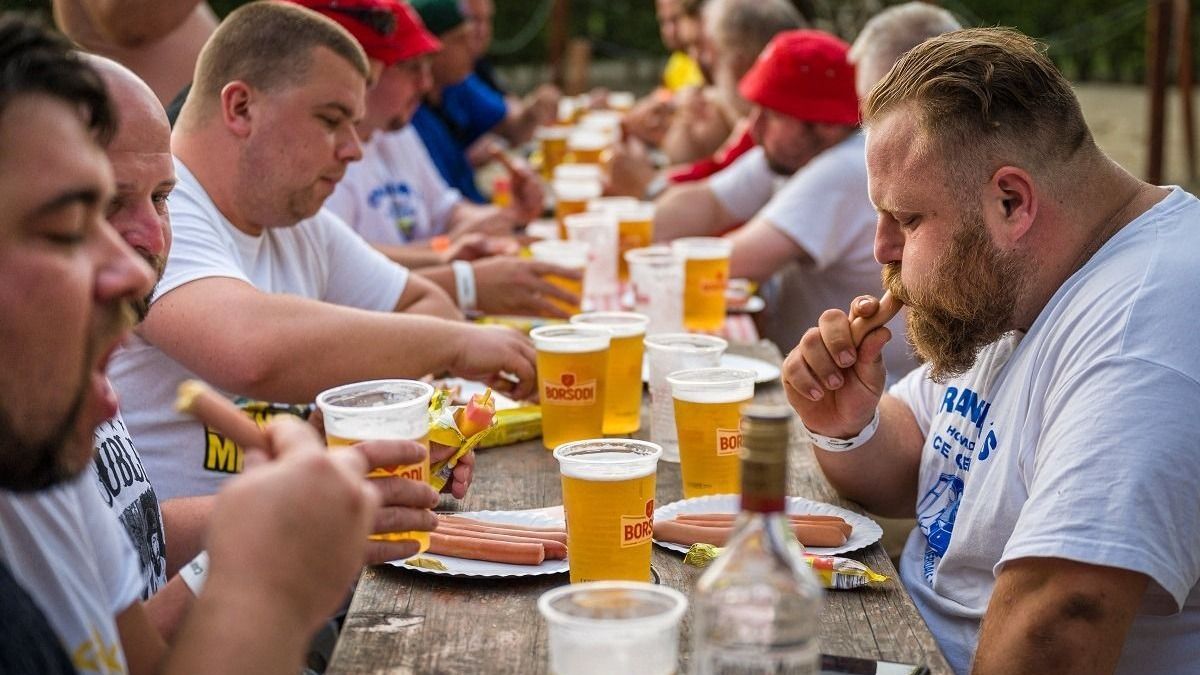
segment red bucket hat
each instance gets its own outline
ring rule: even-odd
[[[368,56],[383,62],[385,67],[400,61],[435,52],[441,48],[441,43],[425,27],[415,12],[407,3],[396,0],[291,0],[295,3],[313,10],[341,25],[356,38]]]
[[[804,29],[780,33],[767,45],[739,84],[739,92],[747,100],[764,107],[808,122],[853,125],[859,123],[859,106],[856,92],[854,67],[847,59],[849,45],[836,37],[823,31]]]

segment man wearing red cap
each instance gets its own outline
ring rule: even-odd
[[[760,146],[706,181],[672,189],[661,201],[656,218],[656,236],[666,239],[693,234],[715,234],[742,221],[748,224],[728,235],[734,245],[730,275],[766,281],[779,272],[762,326],[763,335],[785,348],[795,344],[807,326],[814,325],[823,309],[854,295],[880,292],[880,267],[871,253],[876,215],[868,197],[863,137],[858,130],[858,104],[853,66],[847,60],[848,44],[829,34],[812,29],[782,32],[767,47],[739,85],[739,92],[755,106],[751,114],[752,132]],[[899,376],[913,366],[902,344],[887,354],[889,371]]]
[[[364,143],[363,158],[352,164],[325,205],[385,255],[437,284],[458,301],[459,308],[499,314],[527,314],[567,318],[548,298],[556,297],[570,303],[578,300],[542,278],[546,274],[573,277],[579,273],[546,263],[490,254],[516,248],[512,240],[488,240],[487,234],[508,234],[523,218],[512,208],[473,204],[445,183],[416,131],[409,124],[423,96],[431,87],[430,56],[440,48],[440,42],[427,30],[413,8],[397,0],[343,0],[334,5],[327,0],[293,0],[341,24],[358,40],[368,57],[375,83],[367,91],[366,112],[356,127]],[[454,238],[448,250],[436,251],[428,244],[435,236],[446,234]]]

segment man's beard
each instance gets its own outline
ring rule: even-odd
[[[61,419],[48,436],[32,442],[19,435],[9,412],[0,407],[0,489],[22,492],[43,490],[73,478],[88,465],[84,449],[71,447],[91,381],[92,369],[101,349],[118,333],[122,334],[132,326],[136,311],[132,303],[120,302],[113,305],[102,320],[103,329],[97,333],[98,337],[87,344],[82,373],[72,399]],[[79,455],[72,454],[78,449]]]
[[[166,261],[165,257],[152,254],[141,249],[137,249],[137,253],[151,266],[155,273],[155,285],[146,296],[130,302],[130,306],[134,313],[137,323],[144,321],[148,313],[153,296],[157,288],[157,283],[162,279],[165,269]]]
[[[955,233],[948,251],[940,258],[933,282],[923,289],[906,288],[901,281],[900,263],[887,263],[882,273],[884,287],[908,307],[907,330],[908,340],[920,358],[930,363],[932,380],[941,382],[965,372],[973,366],[980,351],[1009,331],[1017,301],[1023,291],[1029,265],[1014,254],[1002,252],[991,243],[984,221],[973,213]]]

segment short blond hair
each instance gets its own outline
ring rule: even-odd
[[[863,104],[863,119],[866,126],[901,106],[915,106],[924,140],[943,157],[958,179],[983,182],[1001,164],[1023,165],[1035,171],[1071,160],[1079,151],[1094,151],[1096,147],[1071,86],[1047,57],[1044,45],[1009,28],[976,28],[952,32],[929,39],[907,52],[872,90]]]
[[[314,48],[325,47],[345,59],[367,80],[370,72],[367,58],[357,40],[341,26],[315,12],[293,4],[269,1],[248,3],[228,15],[205,44],[198,58],[190,100],[197,96],[202,107],[217,99],[225,85],[234,81],[242,81],[257,89],[270,90],[295,86],[304,82],[311,66]]]

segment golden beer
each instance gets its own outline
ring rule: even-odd
[[[537,370],[543,430],[543,444],[549,450],[563,443],[601,436],[603,432],[604,402],[611,335],[607,330],[582,326],[543,326],[530,332],[537,352]]]
[[[553,453],[560,466],[570,561],[570,581],[574,583],[602,580],[649,581],[650,564],[657,461],[662,449],[650,442],[621,439],[594,439],[559,446]]]
[[[567,161],[572,163],[602,165],[606,159],[605,155],[610,143],[609,138],[602,132],[590,129],[572,131],[567,140]]]
[[[574,315],[580,312],[584,290],[583,275],[587,265],[588,247],[582,242],[550,240],[535,242],[529,246],[533,259],[580,271],[580,279],[571,279],[555,275],[545,275],[543,279],[553,285],[576,295],[580,300],[574,304],[552,297],[546,298],[550,303],[561,309],[569,315]]]
[[[651,246],[653,238],[654,210],[654,203],[643,203],[636,207],[618,210],[618,243],[619,253],[618,274],[620,281],[624,282],[629,279],[629,267],[624,255],[627,251]]]
[[[672,393],[675,421],[678,437],[684,498],[715,494],[736,493],[740,492],[740,464],[739,455],[741,447],[740,409],[754,397],[754,371],[722,368],[702,368],[674,372],[667,377]]]
[[[414,440],[425,447],[426,453],[422,461],[415,464],[375,468],[368,473],[367,478],[376,479],[397,476],[428,483],[430,477],[428,406],[434,389],[426,383],[409,380],[380,380],[349,384],[322,392],[317,398],[317,404],[323,414],[327,445],[332,448],[349,446],[366,440]],[[370,535],[371,539],[382,541],[415,540],[421,553],[429,548],[429,533],[424,531],[404,531]]]
[[[567,153],[567,138],[570,132],[570,128],[560,127],[544,127],[538,129],[535,135],[540,144],[541,164],[541,174],[545,180],[552,180],[555,168],[565,161]]]
[[[612,333],[608,361],[604,411],[603,435],[623,435],[633,433],[640,428],[642,393],[642,365],[644,349],[644,336],[649,319],[644,315],[628,312],[592,312],[576,316],[571,319],[572,324],[595,326],[607,329]]]
[[[588,200],[599,197],[603,189],[600,181],[564,179],[555,181],[552,185],[555,196],[555,217],[559,227],[559,238],[563,240],[568,239],[564,220],[567,216],[586,212]]]
[[[429,447],[428,435],[416,440],[426,448],[426,454],[423,460],[417,464],[407,465],[400,465],[371,469],[366,477],[370,479],[386,478],[394,476],[413,480],[428,483],[430,475],[430,465],[428,453]],[[368,535],[369,539],[380,541],[414,540],[419,544],[419,553],[427,551],[430,545],[429,531],[402,531]],[[374,440],[345,438],[326,433],[327,445],[331,448],[350,446],[365,440]]]
[[[730,257],[732,246],[728,240],[712,237],[693,237],[675,240],[672,245],[677,254],[685,260],[684,279],[684,325],[686,329],[700,331],[717,331],[723,326],[725,318],[725,292],[729,277]]]

